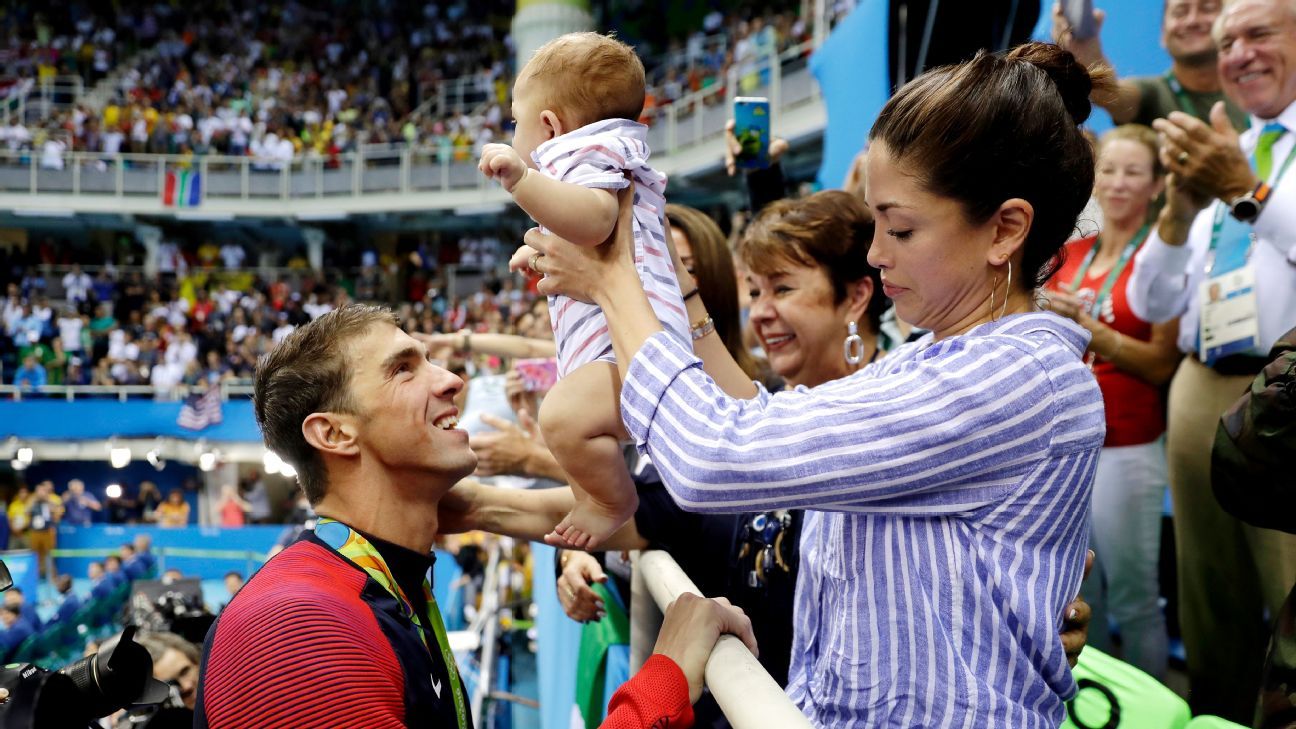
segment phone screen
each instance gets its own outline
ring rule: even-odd
[[[761,97],[737,97],[734,104],[735,136],[741,148],[735,160],[738,167],[746,169],[762,169],[770,166],[769,147],[771,135],[770,106],[768,99]]]

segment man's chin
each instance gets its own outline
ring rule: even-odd
[[[1196,67],[1208,65],[1216,65],[1218,56],[1216,48],[1212,45],[1204,48],[1189,50],[1179,50],[1171,54],[1174,59],[1181,64],[1187,66]]]

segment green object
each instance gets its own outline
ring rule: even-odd
[[[1261,180],[1267,180],[1272,169],[1273,155],[1273,147],[1277,140],[1286,132],[1282,125],[1272,124],[1265,127],[1261,134],[1255,151],[1256,169]],[[1291,155],[1288,156],[1288,163],[1290,163]]]
[[[1154,678],[1134,667],[1090,647],[1084,650],[1073,674],[1080,688],[1079,694],[1067,704],[1067,718],[1061,726],[1065,729],[1185,729],[1192,714],[1186,702]]]
[[[606,657],[609,646],[629,643],[630,632],[627,613],[612,596],[603,584],[595,583],[590,585],[604,603],[606,616],[599,621],[585,623],[582,630],[577,673],[576,700],[587,728],[598,727],[602,721],[605,708],[603,701],[605,694]]]
[[[1248,729],[1250,728],[1222,718],[1214,716],[1200,716],[1194,718],[1186,725],[1186,729]]]

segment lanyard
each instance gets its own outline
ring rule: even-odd
[[[1101,310],[1101,305],[1109,294],[1125,268],[1146,237],[1150,229],[1150,225],[1145,223],[1135,234],[1124,248],[1118,261],[1108,273],[1090,308],[1090,315],[1096,318]],[[1072,281],[1069,288],[1072,293],[1076,291],[1086,276],[1096,256],[1101,244],[1101,235],[1099,235],[1094,244],[1083,260]]]
[[[1221,202],[1216,202],[1212,228],[1212,232],[1206,259],[1205,271],[1208,276],[1212,273],[1216,259],[1216,250],[1219,245],[1222,231],[1225,224],[1225,215],[1227,211],[1227,206]],[[1280,181],[1288,169],[1296,159],[1296,146],[1292,147],[1269,187],[1276,189]],[[1249,236],[1248,247],[1244,258],[1244,262],[1249,259],[1256,242],[1256,235],[1252,231]]]
[[[423,620],[415,611],[381,555],[368,540],[343,523],[327,517],[320,517],[315,528],[316,535],[338,553],[363,570],[399,602],[406,616],[418,627],[426,649],[434,655]],[[448,673],[459,729],[467,729],[466,714],[458,670],[446,636],[443,620],[429,584],[425,577],[423,587],[429,612],[425,619],[430,625]]]
[[[1173,71],[1167,71],[1163,77],[1169,87],[1177,102],[1180,110],[1193,116],[1198,116],[1195,104],[1192,99],[1177,78],[1174,76]]]

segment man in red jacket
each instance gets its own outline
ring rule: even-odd
[[[439,727],[466,729],[471,725],[467,698],[428,581],[441,496],[477,466],[452,400],[464,385],[458,377],[430,362],[426,348],[401,330],[389,309],[353,304],[331,312],[296,330],[258,364],[254,396],[255,412],[267,446],[295,468],[302,489],[320,518],[317,526],[271,560],[234,597],[209,632],[204,648],[194,727],[230,728],[356,725],[371,727]],[[685,727],[691,722],[691,702],[700,693],[702,668],[720,632],[737,632],[754,649],[749,623],[737,608],[691,596],[679,600],[666,617],[656,657],[614,698],[609,727]]]

